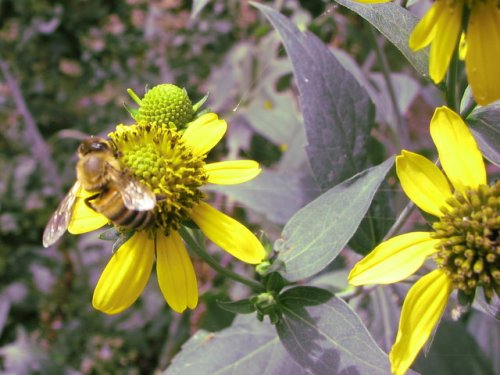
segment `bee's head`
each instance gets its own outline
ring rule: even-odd
[[[111,142],[103,138],[99,137],[91,136],[83,141],[80,145],[78,149],[78,155],[83,156],[93,152],[114,152]]]

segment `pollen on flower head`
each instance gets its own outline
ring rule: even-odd
[[[177,230],[182,222],[188,219],[190,209],[203,198],[203,193],[198,189],[208,180],[204,167],[204,156],[194,154],[189,146],[184,143],[180,132],[167,126],[150,125],[141,123],[129,126],[119,125],[115,131],[109,134],[119,152],[120,163],[127,172],[150,188],[157,195],[157,204],[155,208],[155,219],[152,226],[162,230],[166,235],[172,230]]]
[[[447,202],[451,208],[450,210],[443,209],[444,213],[439,222],[433,223],[433,237],[440,240],[435,258],[436,262],[452,280],[453,286],[469,295],[473,295],[477,287],[482,286],[486,298],[489,302],[494,294],[500,295],[500,245],[499,241],[500,223],[500,181],[491,186],[480,185],[478,189],[470,189],[464,192],[457,191]]]
[[[140,103],[137,120],[143,122],[150,124],[163,125],[172,125],[179,129],[183,128],[186,124],[192,120],[194,115],[193,105],[185,90],[172,84],[162,84],[154,87],[146,93]]]

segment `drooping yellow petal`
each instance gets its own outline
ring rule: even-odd
[[[173,231],[167,238],[162,234],[158,234],[156,245],[156,264],[157,276],[160,288],[168,305],[176,312],[181,313],[188,307],[192,309],[196,307],[198,300],[198,293],[196,277],[193,266],[186,249],[178,233]]]
[[[149,279],[153,265],[154,255],[154,241],[148,238],[146,232],[137,232],[114,253],[105,268],[96,286],[93,297],[92,303],[95,308],[108,314],[116,314],[124,310],[134,303],[145,287]]]
[[[477,189],[478,185],[487,183],[486,171],[482,155],[473,137],[465,123],[458,114],[448,108],[443,106],[436,109],[430,124],[430,132],[433,140],[438,150],[440,161],[446,174],[456,190],[464,191],[466,187]]]
[[[100,228],[108,223],[110,221],[105,216],[92,210],[85,202],[84,199],[80,197],[76,199],[71,218],[68,227],[68,231],[73,234],[80,234],[90,232]]]
[[[264,260],[266,253],[262,245],[255,235],[242,224],[205,203],[202,202],[192,210],[191,217],[209,239],[217,245],[235,257],[244,262],[252,264],[257,264]]]
[[[438,22],[439,17],[442,13],[445,6],[444,1],[436,1],[431,7],[424,16],[418,23],[415,27],[411,34],[409,38],[409,47],[414,51],[420,50],[430,44],[434,40],[436,33],[436,26]]]
[[[418,154],[403,150],[401,155],[396,158],[396,170],[402,187],[407,196],[420,208],[426,212],[438,217],[442,215],[440,208],[447,205],[446,201],[452,194],[450,187],[446,178],[440,170],[430,161],[424,157]]]
[[[239,184],[251,180],[261,173],[261,170],[258,163],[252,160],[236,160],[232,161],[226,161],[207,164],[205,166],[205,170],[208,175],[208,183],[226,185]]]
[[[500,76],[499,72],[500,50],[500,9],[496,0],[488,0],[484,1],[475,1],[472,6],[468,24],[467,35],[467,42],[466,67],[467,77],[475,99],[480,105],[486,105],[496,100],[500,100]]]
[[[447,303],[451,290],[451,280],[445,275],[443,271],[438,269],[423,277],[413,285],[405,299],[401,314],[398,333],[395,342],[389,356],[391,362],[392,370],[395,375],[404,375],[425,343],[428,339],[437,323],[441,317]]]
[[[209,113],[204,115],[203,115],[188,125],[182,137],[183,140],[192,147],[194,153],[198,155],[203,155],[209,152],[223,137],[227,129],[227,123],[223,120],[218,119],[218,116],[214,113]]]
[[[436,252],[435,245],[439,243],[439,240],[432,239],[429,232],[413,232],[394,237],[382,243],[363,259],[354,266],[349,275],[349,281],[351,285],[381,284],[388,284],[400,281],[408,277],[418,270],[429,256]]]
[[[442,3],[440,11],[435,29],[435,35],[431,45],[429,60],[429,74],[431,78],[436,84],[442,81],[446,73],[461,33],[461,25],[463,9],[463,3],[459,1],[448,1],[442,0],[435,3]]]

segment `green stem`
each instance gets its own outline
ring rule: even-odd
[[[260,283],[256,282],[234,272],[233,271],[222,266],[209,254],[205,250],[204,248],[197,243],[189,231],[185,227],[180,227],[179,232],[191,251],[192,251],[205,261],[205,262],[217,272],[258,291],[264,291],[265,289]]]
[[[401,132],[405,130],[404,120],[400,112],[396,95],[393,83],[390,75],[390,71],[388,63],[384,53],[383,53],[382,49],[377,40],[377,35],[373,27],[369,28],[371,34],[377,57],[381,65],[383,75],[389,94],[393,110],[396,117],[398,131]]]
[[[458,113],[458,106],[456,94],[457,92],[457,86],[456,88],[457,83],[458,63],[458,50],[457,48],[453,54],[448,73],[447,78],[446,98],[447,106],[454,111]]]
[[[392,237],[397,233],[398,233],[401,228],[405,223],[408,218],[410,217],[416,207],[414,203],[411,201],[409,201],[395,222],[384,237],[384,241]]]

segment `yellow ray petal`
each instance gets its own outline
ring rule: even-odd
[[[436,84],[442,81],[445,75],[447,70],[461,33],[461,25],[463,9],[463,3],[456,1],[437,1],[436,3],[441,3],[439,10],[441,12],[438,16],[437,23],[435,27],[435,35],[431,45],[429,60],[429,74],[431,78]]]
[[[198,300],[198,293],[196,277],[193,266],[186,249],[178,233],[173,231],[170,236],[166,237],[160,233],[157,237],[156,248],[156,263],[157,276],[161,291],[168,305],[176,312],[181,313],[188,307],[192,309],[196,307]]]
[[[500,99],[500,76],[499,72],[500,50],[500,11],[497,1],[487,0],[489,1],[476,1],[472,6],[468,24],[467,35],[467,42],[466,67],[467,77],[472,89],[473,95],[478,104],[485,105]]]
[[[450,187],[446,178],[442,172],[430,161],[424,157],[418,154],[403,150],[402,154],[396,158],[396,170],[402,187],[408,197],[420,208],[426,212],[438,217],[442,215],[440,208],[447,205],[446,201],[452,194]]]
[[[409,47],[414,51],[420,50],[430,44],[434,39],[436,35],[436,27],[439,17],[442,13],[445,6],[444,1],[436,1],[431,7],[424,16],[418,23],[415,27],[411,34],[409,38]]]
[[[202,202],[192,210],[191,217],[209,239],[217,245],[235,257],[246,263],[257,264],[261,262],[265,257],[266,253],[260,241],[242,224],[205,203]]]
[[[114,253],[104,270],[96,286],[93,297],[92,303],[95,308],[108,314],[115,314],[124,310],[134,303],[142,292],[148,281],[151,273],[154,257],[154,241],[148,238],[146,232],[137,232]]]
[[[354,266],[349,275],[349,282],[353,285],[380,284],[388,284],[400,281],[408,277],[418,270],[429,256],[437,251],[434,246],[439,243],[439,240],[432,239],[429,232],[413,232],[394,237],[382,243],[363,259]]]
[[[261,173],[261,170],[258,163],[252,160],[235,160],[233,161],[226,161],[207,164],[205,166],[205,170],[208,175],[208,182],[215,184],[226,185],[239,184],[251,180]]]
[[[209,113],[201,116],[193,122],[189,123],[182,137],[184,141],[192,147],[194,152],[198,155],[203,155],[209,152],[223,137],[227,129],[227,123],[223,120],[219,120],[217,115],[214,113]]]
[[[410,290],[403,304],[397,337],[389,356],[391,361],[392,370],[395,375],[404,375],[423,346],[428,339],[441,316],[446,306],[451,290],[451,280],[445,275],[443,271],[438,269],[421,278]]]
[[[371,4],[382,3],[390,2],[392,0],[356,0],[356,2]]]
[[[458,114],[448,108],[443,106],[436,109],[430,124],[430,132],[433,140],[438,150],[440,161],[446,174],[455,188],[456,189],[462,191],[467,187],[476,188],[481,184],[486,184],[487,180],[485,167],[481,153],[473,137],[465,123]]]
[[[100,228],[108,223],[109,221],[105,216],[101,214],[96,212],[89,207],[88,207],[83,198],[77,198],[74,206],[73,211],[68,227],[68,231],[73,234],[80,234],[90,232]]]

